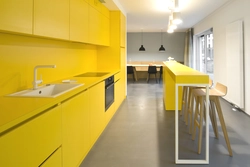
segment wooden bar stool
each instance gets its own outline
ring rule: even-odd
[[[183,94],[183,99],[182,104],[183,102],[182,108],[184,115],[184,120],[187,126],[188,124],[189,126],[189,134],[193,133],[192,132],[193,114],[193,110],[194,112],[193,106],[194,108],[193,103],[194,99],[192,91],[195,89],[205,89],[205,87],[189,86],[184,86],[183,90],[186,91]],[[209,82],[209,88],[210,90],[213,85],[213,80],[210,79]]]
[[[218,115],[221,126],[224,136],[227,146],[229,154],[231,157],[233,155],[226,127],[222,111],[219,99],[219,97],[225,96],[227,93],[227,87],[221,83],[217,83],[215,87],[215,88],[209,90],[209,100],[210,104],[209,111],[210,118],[213,128],[216,138],[218,138],[218,131],[215,111],[217,111],[217,115]],[[205,111],[205,106],[206,90],[204,89],[194,89],[193,91],[193,95],[196,102],[195,108],[194,123],[192,135],[192,140],[196,139],[195,138],[196,132],[196,128],[200,129],[199,130],[198,134],[198,154],[202,153],[201,152],[202,131],[203,129],[203,119]]]

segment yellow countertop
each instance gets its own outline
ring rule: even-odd
[[[115,74],[119,72],[119,70],[115,70],[108,73],[108,74],[101,77],[73,77],[65,78],[59,81],[56,81],[50,84],[56,83],[60,83],[65,79],[76,80],[77,82],[75,83],[81,83],[85,85],[79,87],[60,96],[53,98],[44,98],[38,97],[40,98],[28,97],[17,97],[1,96],[0,99],[0,134],[12,127],[17,125],[30,118],[35,116],[40,113],[50,108],[75,95],[76,94],[81,92],[106,79],[106,78]]]
[[[168,71],[175,82],[176,84],[180,83],[185,84],[185,83],[192,84],[197,84],[195,83],[204,84],[208,84],[209,82],[209,77],[207,74],[203,73],[200,72],[189,67],[179,63],[175,61],[168,61],[164,62],[164,64],[167,68],[165,69]]]

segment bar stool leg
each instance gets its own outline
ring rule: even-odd
[[[218,97],[214,97],[213,99],[216,105],[216,107],[218,115],[220,122],[223,132],[224,136],[227,146],[229,153],[230,156],[233,156],[231,147],[230,142],[229,140],[227,131],[224,119],[221,108],[220,104],[219,99]]]
[[[190,87],[187,87],[186,90],[185,105],[184,112],[185,118],[185,122],[187,126],[188,124],[188,120],[189,112],[188,112],[190,97]]]
[[[209,109],[210,118],[212,125],[214,133],[216,138],[218,139],[219,135],[218,134],[218,130],[216,116],[215,110],[215,106],[214,102],[210,100]]]
[[[187,88],[186,86],[183,86],[183,90],[182,99],[182,111],[180,113],[181,116],[184,114],[185,116],[184,112],[185,114],[186,102],[185,104],[186,100]]]
[[[195,100],[195,98],[193,94],[192,95],[192,90],[194,89],[190,88],[189,89],[189,94],[190,96],[188,102],[188,112],[190,125],[189,128],[189,134],[192,134],[192,127],[194,126],[193,123],[193,111]]]
[[[203,125],[204,110],[204,101],[203,96],[201,97],[199,97],[200,109],[200,114],[199,127],[199,131],[198,146],[198,154],[202,153],[201,152],[202,139]]]
[[[201,152],[202,138],[203,125],[204,109],[204,100],[203,96],[200,96],[196,97],[198,96],[194,97],[197,99],[196,102],[195,112],[194,121],[193,131],[192,136],[192,140],[194,140],[196,135],[196,127],[199,128],[198,137],[198,154],[202,153]],[[198,115],[200,115],[200,117],[198,121],[197,118],[198,120]]]

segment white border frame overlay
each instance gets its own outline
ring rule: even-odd
[[[175,163],[178,164],[209,164],[209,84],[185,84],[177,83],[179,84],[175,84]],[[205,158],[204,160],[190,159],[179,159],[179,120],[178,101],[178,87],[181,86],[202,86],[206,87],[206,126],[206,147],[205,145],[206,150],[205,154]]]

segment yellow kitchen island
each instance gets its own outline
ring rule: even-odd
[[[207,120],[206,123],[206,153],[205,160],[200,160],[186,159],[180,160],[179,157],[179,134],[178,124],[179,114],[179,110],[181,110],[182,102],[182,87],[185,86],[205,86],[208,93],[209,84],[209,75],[205,74],[186,66],[175,61],[166,61],[168,62],[164,62],[163,73],[163,96],[165,108],[165,110],[175,110],[175,160],[176,164],[208,164],[209,162],[209,125]],[[206,118],[208,118],[208,107],[206,107]],[[208,106],[208,94],[206,96],[206,103]]]

